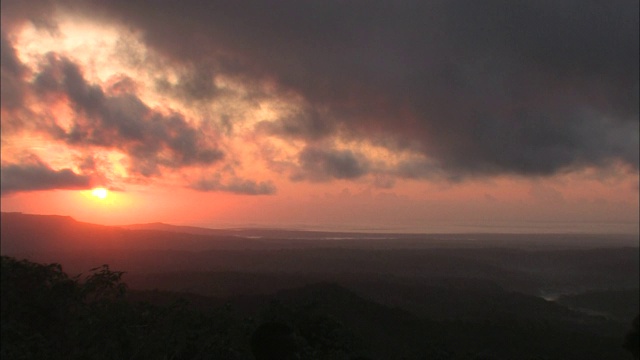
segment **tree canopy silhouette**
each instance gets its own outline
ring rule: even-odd
[[[632,323],[632,327],[626,337],[625,342],[623,346],[633,355],[635,359],[640,359],[640,334],[639,329],[640,315],[635,317]]]

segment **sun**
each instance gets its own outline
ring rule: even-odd
[[[101,199],[105,199],[108,195],[108,190],[105,188],[96,188],[92,190],[92,195],[97,197]]]

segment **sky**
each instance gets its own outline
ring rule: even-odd
[[[1,0],[1,211],[70,215],[78,220],[111,225],[154,222],[215,227],[255,226],[338,230],[424,232],[595,232],[639,233],[639,4],[637,0],[591,1],[432,0],[428,1],[281,1]],[[100,187],[109,191],[104,200],[91,191]]]

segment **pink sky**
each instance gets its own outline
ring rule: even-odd
[[[481,33],[492,19],[487,9],[474,13],[473,22],[455,10],[456,3],[434,3],[423,9],[392,8],[389,12],[337,3],[308,6],[286,1],[267,11],[257,2],[237,6],[212,2],[208,8],[197,2],[164,3],[150,8],[136,1],[110,2],[2,1],[2,211],[70,215],[78,220],[107,224],[162,222],[216,227],[260,226],[383,231],[612,232],[639,233],[637,15],[616,12],[619,22],[586,12],[587,23],[563,22],[566,9],[545,4],[556,17],[510,18],[494,26],[526,26],[542,21],[560,35],[544,39],[555,53],[540,52],[538,39],[524,36],[515,47],[502,32]],[[425,26],[414,22],[415,11],[443,15]],[[602,34],[590,41],[573,38],[578,32],[588,40],[590,23],[601,24]],[[95,186],[111,190],[104,200],[90,194]],[[635,27],[619,29],[630,21]]]

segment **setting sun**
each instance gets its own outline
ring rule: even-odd
[[[97,197],[101,199],[105,199],[108,195],[108,190],[105,188],[97,188],[92,190],[92,195]]]

